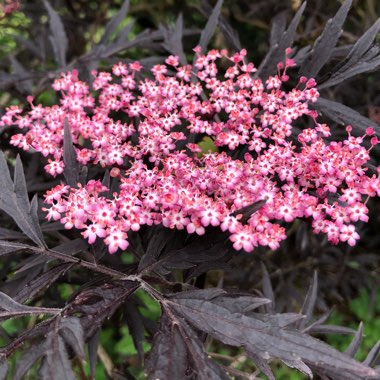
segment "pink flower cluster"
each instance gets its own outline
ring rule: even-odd
[[[245,60],[246,50],[230,56],[224,51],[211,50],[205,56],[197,47],[195,65],[180,66],[178,57],[168,56],[165,65],[155,65],[144,79],[141,65],[137,62],[129,64],[119,63],[114,66],[112,72],[93,72],[94,78],[92,89],[79,79],[76,70],[64,74],[53,83],[53,88],[61,94],[59,105],[48,107],[33,104],[30,98],[31,110],[23,115],[19,107],[10,107],[0,121],[1,125],[16,125],[25,132],[12,136],[11,143],[20,148],[37,151],[49,158],[45,170],[53,176],[63,173],[63,127],[66,119],[70,127],[78,161],[84,165],[92,164],[111,169],[111,176],[120,180],[120,190],[107,197],[108,189],[96,180],[90,180],[86,185],[73,188],[63,185],[56,186],[45,194],[47,220],[61,221],[67,229],[77,228],[90,244],[100,237],[107,244],[110,254],[128,247],[128,231],[139,231],[141,226],[161,224],[166,227],[203,235],[207,226],[219,227],[228,233],[235,249],[250,252],[259,245],[276,249],[286,237],[283,222],[291,222],[297,218],[308,218],[315,233],[325,233],[329,241],[335,244],[341,241],[354,245],[359,237],[353,223],[368,220],[367,198],[380,195],[380,175],[366,176],[369,152],[378,141],[370,127],[363,137],[352,137],[349,125],[347,140],[327,142],[325,138],[330,135],[329,126],[318,123],[316,112],[309,109],[309,103],[318,100],[315,80],[302,77],[293,89],[286,91],[282,84],[288,80],[287,69],[295,64],[287,55],[286,62],[278,64],[278,74],[264,81],[254,76],[255,66]],[[311,126],[298,133],[298,143],[291,140],[294,123],[307,116]],[[200,135],[209,137],[215,147],[214,152],[202,153],[196,139]],[[240,208],[265,200],[265,204],[247,219],[238,213]],[[246,150],[244,159],[237,159],[232,155],[237,148]],[[221,59],[225,68],[222,73],[216,64]],[[366,149],[362,142],[367,136],[371,147]]]

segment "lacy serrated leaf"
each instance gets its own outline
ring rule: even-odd
[[[307,333],[318,334],[342,334],[351,335],[355,334],[355,329],[350,328],[348,327],[333,325],[316,325],[307,330],[309,332]]]
[[[247,221],[251,216],[253,214],[260,209],[266,204],[266,200],[262,200],[249,205],[239,209],[233,212],[232,215],[237,216],[237,215],[241,215],[242,216],[240,220],[241,223],[245,224]]]
[[[15,317],[34,314],[57,314],[61,312],[61,309],[55,308],[34,307],[30,306],[23,305],[15,301],[10,297],[6,294],[0,291],[0,308],[6,311],[0,311],[0,317]]]
[[[372,348],[368,354],[366,358],[363,362],[363,364],[370,366],[373,365],[373,364],[377,358],[380,352],[380,341],[378,341]],[[380,376],[379,377],[380,379]]]
[[[8,364],[4,359],[0,359],[0,380],[5,380],[7,376],[8,370]]]
[[[261,372],[268,377],[268,380],[276,380],[272,371],[266,360],[260,356],[248,350],[247,351],[247,352],[250,357]]]
[[[71,131],[67,119],[65,119],[64,124],[64,129],[63,158],[65,166],[63,174],[64,174],[67,184],[73,187],[77,187],[79,179],[79,166],[78,162],[76,158],[76,153],[73,145]]]
[[[164,313],[160,322],[160,326],[159,330],[155,336],[152,344],[152,348],[147,361],[148,379],[185,379],[192,375],[199,380],[228,380],[229,378],[218,364],[210,360],[199,339],[189,326],[184,322],[178,323],[178,320],[173,320]]]
[[[10,55],[9,58],[14,73],[20,77],[20,79],[23,78],[23,80],[20,80],[15,83],[17,89],[22,93],[29,94],[33,92],[33,86],[31,79],[27,79],[31,77],[31,73],[26,70],[23,66],[14,56]]]
[[[99,43],[99,45],[106,45],[110,38],[120,24],[125,18],[128,12],[129,8],[130,1],[128,0],[124,0],[123,4],[121,6],[119,11],[112,17],[110,21],[106,24],[104,32]]]
[[[325,343],[298,331],[287,328],[277,328],[272,324],[268,324],[255,318],[237,313],[232,313],[227,309],[218,305],[211,301],[188,299],[168,300],[172,307],[194,326],[226,344],[245,348],[259,355],[265,355],[291,361],[303,361],[307,366],[312,365],[317,368],[322,368],[330,374],[354,375],[363,378],[377,376],[374,370],[337,351]]]
[[[275,15],[271,21],[270,40],[270,47],[273,47],[280,42],[280,40],[286,29],[286,10]]]
[[[171,231],[165,228],[158,228],[152,236],[147,247],[146,252],[140,261],[137,272],[140,273],[156,262],[162,251],[167,243],[171,237]]]
[[[161,26],[160,27],[163,32],[164,40],[163,44],[164,48],[174,55],[178,56],[182,65],[187,65],[187,60],[183,48],[182,37],[183,39],[183,17],[181,12],[177,18],[175,25],[173,28],[168,27],[168,28]]]
[[[311,319],[313,314],[315,303],[316,303],[318,287],[318,275],[317,271],[314,271],[313,279],[311,283],[303,305],[300,314],[302,314],[306,317],[300,321],[298,325],[298,329],[302,330]]]
[[[201,34],[201,36],[198,44],[201,48],[202,52],[206,51],[207,46],[215,32],[223,3],[223,0],[218,0],[209,17],[206,25]],[[194,59],[194,63],[196,59],[196,57],[195,56]]]
[[[65,315],[69,316],[74,314],[80,316],[81,322],[86,340],[97,332],[105,319],[110,318],[121,305],[139,286],[138,282],[126,281],[113,283],[106,283],[99,286],[90,287],[78,293],[75,298],[65,309]]]
[[[12,252],[16,252],[22,250],[28,249],[30,246],[24,244],[13,242],[2,240],[0,240],[0,256],[2,256]]]
[[[282,35],[278,42],[273,46],[269,50],[267,54],[260,65],[255,75],[265,81],[268,77],[276,72],[277,66],[278,63],[284,60],[285,54],[285,49],[292,46],[297,28],[300,22],[303,13],[306,6],[306,2],[304,2],[298,10],[291,22],[287,30]]]
[[[42,363],[39,373],[42,380],[60,379],[71,380],[76,380],[76,377],[71,365],[66,349],[63,339],[53,331],[48,334],[46,343],[47,347],[46,351],[46,355]]]
[[[226,308],[234,313],[246,313],[250,312],[259,307],[272,302],[268,299],[250,296],[251,295],[244,295],[231,293],[227,293],[225,290],[217,288],[209,288],[211,289],[194,290],[186,291],[175,294],[172,298],[177,299],[189,298],[193,299],[206,300],[213,300],[213,302],[221,306]]]
[[[294,361],[288,360],[283,360],[284,364],[286,364],[288,367],[297,369],[298,370],[306,375],[311,379],[313,379],[313,375],[311,369],[301,360],[292,360]]]
[[[206,240],[200,239],[199,241],[189,245],[177,251],[168,252],[167,256],[163,259],[165,268],[176,269],[188,269],[185,276],[185,280],[196,277],[213,269],[224,269],[228,265],[224,264],[231,258],[232,254],[231,249],[226,245],[224,241],[209,242]]]
[[[359,327],[353,339],[350,344],[345,351],[346,354],[352,357],[354,357],[358,350],[362,341],[363,335],[363,324],[362,321],[359,325]]]
[[[88,353],[90,369],[91,378],[95,378],[96,365],[97,361],[97,351],[99,344],[100,329],[99,331],[98,329],[88,340]]]
[[[157,379],[179,379],[186,378],[187,370],[189,365],[188,360],[188,355],[185,343],[182,338],[177,325],[170,323],[170,320],[164,315],[161,319],[159,330],[154,337],[151,350],[148,358],[146,362],[146,367],[148,375],[148,379],[154,380]]]
[[[336,102],[320,97],[317,101],[313,106],[317,110],[334,121],[340,124],[346,125],[350,124],[353,126],[352,135],[363,135],[368,127],[372,127],[375,131],[377,135],[380,135],[380,126],[373,121],[363,116],[358,112],[340,103]]]
[[[308,78],[314,78],[319,72],[323,66],[328,60],[341,34],[342,27],[352,3],[352,0],[346,0],[333,18],[328,21],[321,35],[317,38],[309,55],[304,61],[300,69],[299,74],[301,76],[305,76]]]
[[[73,350],[76,354],[82,361],[85,357],[84,348],[84,338],[83,329],[79,318],[73,317],[69,317],[67,318],[62,318],[60,325],[60,334],[64,340]]]
[[[54,10],[47,0],[43,0],[44,5],[48,12],[49,16],[49,24],[51,32],[50,41],[53,49],[56,62],[62,67],[66,66],[66,53],[68,45],[68,41],[61,18],[58,13]]]
[[[161,31],[156,31],[144,30],[139,34],[132,40],[122,41],[118,40],[114,43],[107,46],[104,50],[96,51],[90,54],[95,54],[97,60],[104,59],[116,54],[122,50],[126,50],[138,45],[143,44],[150,43],[148,42],[155,43],[159,43],[155,41],[163,37]]]
[[[229,23],[223,15],[223,13],[220,13],[218,21],[219,30],[220,30],[228,46],[230,46],[232,51],[240,51],[242,48],[238,33]],[[201,5],[200,10],[204,16],[208,18],[212,12],[212,8],[209,3],[205,1],[206,2],[202,2],[202,7]]]
[[[15,173],[15,183],[12,182],[7,164],[3,152],[0,152],[0,174],[3,178],[0,182],[0,208],[10,215],[22,231],[34,242],[41,247],[45,247],[45,246],[39,224],[35,224],[35,217],[32,216],[31,211],[31,206],[28,199],[28,195],[26,190],[25,179],[21,161],[18,157],[16,160]]]
[[[24,302],[31,299],[43,289],[47,288],[52,284],[63,274],[71,267],[75,264],[72,263],[61,263],[51,268],[47,271],[39,276],[28,283],[15,295],[14,299],[19,302]]]
[[[263,262],[261,262],[262,280],[262,287],[264,296],[271,301],[271,302],[266,305],[265,306],[266,311],[269,313],[273,313],[275,308],[275,304],[274,293],[269,274]]]
[[[11,229],[0,227],[0,239],[3,240],[8,240],[13,239],[15,240],[22,239],[26,236],[20,232],[11,230]]]
[[[326,88],[337,84],[349,78],[364,72],[372,71],[380,65],[380,61],[379,52],[380,48],[377,46],[370,47],[380,30],[380,19],[378,19],[358,40],[352,48],[345,59],[333,73],[329,76],[328,80],[319,84],[318,89]]]
[[[37,344],[33,344],[28,350],[24,352],[22,356],[17,360],[17,364],[15,372],[12,380],[22,380],[26,374],[29,369],[45,354],[47,348],[45,340]]]
[[[125,308],[125,319],[128,326],[129,331],[133,341],[133,343],[138,353],[141,364],[144,360],[144,351],[143,347],[144,335],[144,325],[142,316],[137,306],[134,302],[128,302],[127,300]]]

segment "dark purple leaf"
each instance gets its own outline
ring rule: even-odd
[[[164,26],[160,26],[161,31],[162,30],[164,38],[163,47],[172,54],[178,56],[182,65],[187,65],[187,60],[183,48],[182,40],[183,36],[183,19],[182,14],[179,14],[174,27],[170,27],[166,28]]]
[[[53,48],[54,53],[56,62],[62,67],[66,66],[66,53],[68,45],[68,41],[61,18],[58,14],[52,7],[47,0],[43,0],[44,5],[48,12],[49,16],[49,24],[51,32],[51,36],[49,36],[50,41]]]
[[[283,35],[286,29],[286,10],[275,15],[271,21],[270,40],[270,47],[273,47],[280,42],[281,38]]]
[[[163,38],[161,31],[156,31],[144,30],[136,36],[133,40],[117,41],[114,43],[109,45],[105,50],[95,51],[96,59],[104,59],[114,55],[124,50],[126,50],[136,46],[140,46],[148,43],[157,44],[156,40]]]
[[[152,236],[149,242],[148,246],[144,255],[140,260],[137,272],[140,273],[148,268],[157,261],[165,246],[168,242],[172,235],[172,231],[166,228],[158,228]]]
[[[70,255],[74,255],[80,252],[84,252],[88,250],[88,245],[86,241],[82,238],[66,241],[63,243],[53,248],[54,251],[56,251]]]
[[[110,188],[110,179],[111,179],[110,175],[110,171],[107,169],[102,180],[102,185],[106,186],[109,190]]]
[[[0,227],[0,240],[16,240],[25,238],[24,234],[23,234],[20,232],[11,230],[6,228]]]
[[[346,354],[352,357],[354,357],[358,350],[362,341],[363,335],[363,324],[362,321],[359,325],[359,327],[352,341],[348,347],[345,351]]]
[[[65,309],[64,314],[67,315],[75,315],[80,317],[85,337],[86,340],[98,331],[104,320],[111,317],[114,313],[134,291],[138,289],[140,283],[129,281],[120,282],[116,283],[105,283],[99,286],[91,287],[79,292],[74,299]]]
[[[17,198],[17,202],[23,210],[27,210],[31,207],[30,206],[24,172],[21,160],[19,155],[17,155],[14,173],[14,192]]]
[[[370,351],[367,356],[363,363],[364,364],[370,366],[374,364],[376,359],[379,354],[380,350],[380,342],[379,340]]]
[[[32,80],[27,78],[32,74],[28,72],[23,66],[14,56],[10,55],[9,58],[14,73],[18,76],[19,76],[20,80],[16,81],[15,84],[17,89],[23,94],[29,94],[33,92]]]
[[[127,301],[125,309],[125,319],[127,323],[130,334],[133,340],[134,345],[138,353],[141,364],[144,360],[143,340],[144,342],[144,325],[142,316],[138,309],[136,304],[132,302]]]
[[[183,379],[191,377],[201,380],[228,380],[229,378],[221,367],[210,359],[204,350],[202,344],[199,339],[189,326],[184,322],[178,323],[178,320],[171,320],[168,315],[163,314],[160,324],[159,330],[153,339],[152,348],[147,361],[146,366],[148,373],[148,379]]]
[[[232,293],[228,293],[222,289],[216,288],[211,288],[209,289],[201,289],[186,291],[175,294],[172,298],[177,299],[188,298],[202,300],[213,300],[214,303],[226,308],[230,311],[234,313],[248,313],[261,306],[271,302],[271,301],[265,298],[254,297],[250,295],[242,295],[239,293],[236,294]]]
[[[208,45],[211,39],[215,32],[218,22],[221,10],[223,4],[223,0],[218,0],[209,17],[206,25],[201,34],[201,36],[198,44],[201,48],[202,52],[205,52]],[[196,60],[196,57],[194,57],[194,60]]]
[[[262,287],[264,296],[271,301],[270,303],[265,305],[265,308],[268,313],[273,313],[275,309],[275,303],[274,294],[270,278],[267,270],[263,262],[261,262],[262,280]]]
[[[263,80],[267,80],[268,76],[272,75],[276,72],[278,63],[283,61],[285,57],[285,52],[286,48],[291,47],[293,43],[296,31],[301,19],[304,10],[306,5],[305,1],[298,10],[291,22],[287,30],[282,35],[278,42],[273,46],[269,50],[266,56],[263,60],[258,69],[255,75],[259,77]]]
[[[326,322],[331,315],[332,311],[333,310],[329,310],[328,312],[323,315],[314,322],[304,329],[303,328],[303,332],[308,332],[308,333],[314,328],[321,325]]]
[[[370,47],[380,30],[380,19],[378,19],[358,40],[352,48],[343,62],[329,77],[328,80],[318,85],[318,89],[326,88],[337,84],[355,75],[374,70],[380,63],[379,46]]]
[[[238,32],[226,21],[222,14],[221,13],[219,20],[219,28],[222,33],[224,38],[226,41],[231,47],[234,51],[238,51],[242,50],[242,46],[240,40]]]
[[[300,313],[301,314],[305,315],[305,318],[301,320],[300,321],[298,325],[298,329],[303,330],[307,324],[308,324],[312,317],[317,297],[318,285],[318,275],[317,271],[314,271],[314,274],[312,282],[310,286]]]
[[[220,12],[218,25],[221,32],[226,42],[230,48],[234,51],[240,51],[242,48],[238,33],[228,22],[221,12]],[[199,7],[200,11],[207,19],[212,12],[212,8],[208,1],[204,1],[201,7]]]
[[[247,352],[249,356],[257,367],[263,374],[267,376],[268,380],[276,380],[272,371],[266,360],[260,356],[248,350],[247,351]]]
[[[323,89],[340,83],[347,79],[353,77],[362,73],[373,71],[377,69],[380,65],[380,49],[378,46],[374,46],[365,54],[359,62],[345,71],[342,73],[340,69],[338,73],[333,73],[325,83],[323,80],[321,85],[318,85],[318,89]]]
[[[336,122],[340,124],[347,125],[349,124],[353,126],[352,134],[357,135],[363,135],[368,127],[373,127],[377,135],[380,135],[380,126],[373,121],[363,116],[356,111],[340,103],[336,102],[320,97],[314,105],[315,110],[316,109],[329,118]]]
[[[30,206],[29,210],[32,221],[37,231],[41,238],[42,240],[43,238],[42,232],[39,220],[38,211],[40,207],[39,205],[38,198],[38,194],[35,194],[32,199],[30,203]]]
[[[238,215],[242,215],[240,222],[244,224],[251,216],[253,214],[260,209],[266,204],[266,200],[262,200],[249,205],[234,211],[232,215],[236,216]]]
[[[357,41],[349,53],[347,57],[347,61],[346,65],[349,66],[352,64],[357,62],[369,49],[373,43],[378,34],[380,30],[380,17]]]
[[[213,269],[221,269],[226,267],[226,262],[232,257],[233,252],[226,242],[227,237],[224,233],[216,231],[213,233],[207,234],[199,238],[180,249],[167,251],[162,259],[165,268],[174,269],[189,269],[185,277],[187,279],[198,276],[201,274]]]
[[[71,263],[61,263],[51,268],[28,283],[15,295],[14,299],[19,302],[24,302],[31,299],[43,289],[47,288],[52,284],[71,267],[75,264]]]
[[[13,242],[2,240],[0,240],[0,256],[2,256],[12,252],[14,252],[27,249],[29,248],[29,246],[24,244]]]
[[[281,313],[273,314],[255,313],[251,313],[247,315],[250,316],[265,323],[266,325],[271,326],[283,328],[296,324],[300,319],[304,318],[305,317],[297,313]]]
[[[65,119],[64,124],[64,142],[63,146],[64,150],[63,155],[64,163],[65,165],[63,174],[64,174],[67,184],[73,187],[77,187],[79,179],[79,166],[78,162],[76,158],[76,153],[73,145],[71,131],[70,127],[68,123],[67,119]]]
[[[298,370],[306,375],[311,379],[313,379],[313,375],[311,369],[301,360],[283,360],[284,364],[286,364],[288,367],[297,369]]]
[[[350,328],[348,327],[333,325],[316,325],[309,329],[308,328],[308,333],[315,334],[344,334],[351,335],[355,334],[355,329]]]
[[[14,380],[22,380],[26,374],[29,369],[43,356],[44,356],[47,348],[46,342],[42,342],[38,344],[34,344],[17,360],[17,364],[13,379]]]
[[[64,342],[62,337],[58,335],[53,331],[51,331],[48,336],[46,340],[46,344],[48,347],[45,353],[45,357],[40,368],[39,373],[41,380],[61,379],[70,380],[76,380],[76,377],[71,365],[66,349]]]
[[[0,311],[0,317],[15,317],[34,314],[57,314],[61,312],[61,309],[55,308],[34,307],[30,306],[23,305],[15,301],[10,297],[6,294],[0,291],[0,308],[6,311]]]
[[[128,12],[130,1],[128,0],[124,0],[123,4],[121,6],[119,11],[112,17],[110,21],[106,24],[104,32],[99,43],[100,47],[102,45],[106,45],[112,36],[112,35],[120,24],[125,18]]]
[[[45,59],[44,54],[41,50],[40,47],[35,44],[32,40],[28,39],[21,35],[12,35],[12,38],[21,44],[25,46],[25,48],[29,50],[31,52],[37,57],[41,60],[43,60]]]
[[[95,375],[97,359],[97,351],[99,343],[100,329],[94,333],[88,340],[88,348],[89,362],[91,379],[95,379]]]
[[[41,247],[45,246],[40,228],[38,224],[36,225],[34,218],[31,214],[31,207],[29,203],[27,191],[26,192],[25,178],[20,158],[16,159],[15,173],[14,177],[16,181],[12,182],[6,161],[2,152],[0,152],[0,174],[2,178],[0,182],[0,208],[12,217],[22,231],[34,242]]]
[[[3,358],[1,359],[0,360],[0,380],[5,380],[7,378],[8,368],[8,364]]]
[[[199,289],[181,292],[176,294],[171,297],[173,299],[187,299],[192,298],[190,299],[207,300],[211,300],[222,295],[228,294],[223,289],[215,288],[210,288],[208,289]]]
[[[333,349],[325,343],[298,331],[287,328],[280,328],[245,315],[237,313],[232,313],[227,309],[218,305],[211,301],[197,300],[198,299],[179,299],[167,301],[171,307],[198,329],[207,333],[226,344],[238,347],[242,346],[258,355],[265,357],[275,357],[285,361],[298,362],[302,361],[308,366],[313,366],[319,369],[321,368],[329,374],[353,375],[361,378],[377,376],[374,370]]]
[[[69,317],[67,318],[62,318],[60,325],[60,334],[64,340],[73,350],[78,358],[82,360],[85,358],[84,347],[84,340],[83,329],[81,324],[79,318],[73,317]]]
[[[32,328],[23,332],[14,340],[4,347],[0,348],[0,356],[8,356],[28,340],[33,340],[38,337],[45,336],[48,332],[51,326],[52,321],[54,321],[55,317],[45,320],[37,324]]]
[[[119,44],[123,43],[127,40],[128,40],[129,33],[130,33],[134,25],[133,21],[128,23],[118,34],[115,43],[116,47]]]
[[[164,314],[161,319],[159,330],[154,337],[151,350],[148,358],[146,362],[146,366],[148,378],[152,380],[159,379],[185,379],[187,376],[187,369],[190,368],[188,360],[188,354],[186,349],[186,345],[180,333],[179,329],[180,327],[170,322],[169,318]]]
[[[342,32],[342,27],[352,3],[352,0],[346,0],[332,19],[328,20],[322,33],[316,40],[310,53],[308,58],[305,59],[300,69],[299,74],[301,76],[305,76],[308,78],[315,78],[323,66],[328,60]]]

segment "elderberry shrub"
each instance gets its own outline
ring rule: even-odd
[[[151,42],[160,37],[170,55],[147,67],[142,60],[125,60],[112,65],[111,70],[97,69],[85,73],[66,63],[67,41],[62,20],[47,1],[43,1],[49,15],[55,59],[61,70],[52,84],[57,104],[43,105],[29,95],[27,107],[9,105],[0,119],[0,128],[9,134],[10,145],[39,164],[30,164],[25,177],[20,155],[12,162],[12,149],[0,155],[0,208],[11,217],[0,231],[0,255],[13,255],[0,294],[2,319],[35,315],[31,328],[9,340],[0,351],[0,378],[7,377],[7,360],[22,352],[22,357],[9,369],[8,376],[20,380],[28,371],[45,379],[95,378],[96,351],[103,360],[101,333],[105,327],[117,335],[130,333],[139,359],[150,379],[224,379],[251,376],[256,369],[274,380],[269,363],[279,360],[311,377],[315,374],[332,379],[380,378],[376,360],[380,345],[376,344],[362,364],[353,359],[362,337],[362,325],[344,354],[310,335],[325,333],[356,333],[350,328],[326,325],[328,314],[316,320],[313,310],[328,311],[322,298],[317,296],[318,278],[316,270],[304,302],[297,291],[306,287],[290,278],[286,260],[297,252],[300,261],[294,267],[318,269],[325,295],[331,283],[328,270],[357,244],[364,224],[370,223],[369,199],[380,196],[380,168],[375,161],[380,127],[343,105],[324,99],[320,91],[355,75],[376,68],[377,47],[371,45],[380,27],[379,20],[349,49],[346,58],[322,81],[317,75],[329,60],[351,3],[346,1],[315,44],[302,52],[290,48],[305,4],[301,6],[284,35],[273,33],[271,50],[258,68],[249,59],[247,49],[205,49],[218,23],[222,2],[218,0],[192,57],[185,55],[179,39],[164,28],[151,36]],[[127,0],[105,29],[101,42],[77,61],[93,59],[91,67],[98,67],[100,61],[120,52],[125,43],[115,28],[125,17],[129,4]],[[269,265],[277,260],[280,270],[269,273],[262,263],[261,291],[257,290],[257,265],[262,258]],[[108,377],[133,376],[129,365],[117,365],[114,373],[107,365]],[[224,362],[243,354],[247,359],[241,369]],[[342,266],[356,268],[378,260],[372,256]],[[155,319],[140,310],[151,303],[146,296],[154,300]],[[338,127],[320,115],[345,124],[345,135],[336,133]],[[227,345],[230,355],[220,355],[221,344]],[[34,196],[30,201],[27,186],[35,187]],[[274,292],[271,278],[281,277]],[[181,18],[177,20],[176,31],[181,30]],[[38,201],[38,194],[43,196],[43,206]],[[227,27],[220,17],[220,29]]]

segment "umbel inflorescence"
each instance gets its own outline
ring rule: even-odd
[[[55,177],[64,171],[63,149],[64,123],[69,124],[78,162],[83,165],[99,165],[110,170],[111,176],[120,180],[120,189],[109,196],[107,188],[99,180],[89,180],[87,184],[74,187],[62,184],[50,189],[45,195],[47,219],[62,222],[67,229],[77,228],[90,243],[101,237],[111,253],[128,247],[128,231],[139,231],[141,225],[159,225],[202,235],[210,225],[228,232],[235,249],[250,252],[257,246],[267,246],[275,250],[286,237],[284,223],[301,217],[311,221],[314,233],[325,233],[333,244],[343,241],[353,246],[359,237],[353,223],[368,220],[367,198],[380,195],[380,174],[366,175],[369,152],[378,142],[370,126],[363,137],[351,136],[351,127],[347,126],[348,137],[343,141],[325,141],[330,134],[329,126],[317,122],[317,113],[308,106],[319,97],[315,80],[301,77],[295,87],[287,92],[282,84],[288,80],[287,69],[295,65],[288,48],[286,62],[278,64],[278,74],[264,81],[254,76],[255,66],[245,60],[246,50],[229,57],[226,51],[211,50],[204,56],[199,48],[195,48],[196,58],[194,65],[180,65],[178,57],[171,56],[166,59],[166,65],[156,64],[144,78],[140,62],[115,64],[111,72],[94,72],[92,88],[78,78],[77,70],[65,73],[53,83],[54,90],[60,94],[60,104],[50,107],[31,104],[31,110],[23,114],[20,108],[11,106],[1,120],[1,125],[16,125],[25,132],[12,136],[11,143],[20,148],[39,152],[49,159],[45,170]],[[302,129],[296,141],[292,140],[294,122],[308,116],[311,127]],[[203,154],[195,136],[209,136],[216,150]],[[258,202],[263,205],[247,219],[239,213],[239,209]],[[234,151],[245,149],[244,159],[236,159]],[[222,73],[216,63],[222,59],[226,68]],[[362,146],[368,136],[369,148]]]

